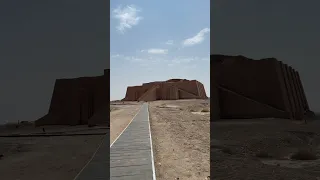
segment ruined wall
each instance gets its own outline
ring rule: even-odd
[[[101,111],[101,108],[106,106],[109,102],[108,103],[109,95],[108,90],[110,82],[110,79],[107,71],[106,70],[103,76],[91,77],[84,77],[72,79],[60,79],[56,80],[48,114],[36,121],[36,125],[47,125],[52,124],[69,125],[88,124],[88,121],[96,112]],[[104,120],[107,122],[107,119]]]
[[[134,86],[130,87],[127,87],[127,89],[125,97],[127,101],[132,101],[136,99],[138,99],[138,97],[137,93],[140,88],[139,86]]]
[[[85,95],[84,89],[81,89],[81,85],[79,79],[62,79],[60,80],[56,80],[52,97],[49,113],[54,115],[60,118],[58,118],[52,123],[55,124],[68,124],[75,125],[79,123],[79,121],[86,121],[86,118],[82,117],[88,112],[82,112],[82,114],[80,114],[79,109],[85,107],[80,107],[80,106],[85,100],[84,93]],[[38,125],[41,122],[37,122]],[[46,125],[46,122],[42,122],[45,123]]]
[[[306,97],[302,83],[300,77],[299,73],[297,71],[297,78],[299,83],[300,91],[301,89],[301,94],[303,102],[304,109],[308,111],[310,111],[308,103]]]
[[[194,95],[197,95],[198,97],[199,93],[198,90],[197,81],[193,80],[191,81],[182,81],[174,83],[174,85],[178,88],[188,92]]]
[[[292,81],[293,87],[294,95],[296,103],[296,117],[298,117],[298,119],[302,119],[303,117],[303,112],[304,112],[301,101],[301,97],[298,90],[297,84],[297,80],[295,75],[294,70],[291,66],[290,68],[290,71],[293,82]]]
[[[199,89],[199,97],[204,99],[208,98],[206,95],[204,85],[201,83],[197,82],[197,85]]]
[[[284,73],[284,64],[283,66],[282,62],[275,60],[275,70],[277,74],[277,78],[279,83],[280,92],[282,99],[279,100],[283,103],[282,104],[281,110],[285,111],[286,112],[290,112],[290,105],[288,93],[288,89],[286,83],[288,83],[287,80],[287,78]],[[288,113],[286,118],[290,118],[292,117],[291,113]]]
[[[161,87],[162,93],[162,95],[159,100],[175,100],[179,99],[178,89],[177,87],[170,84],[163,84],[162,89]]]
[[[149,88],[145,88],[147,87],[140,88],[143,90],[140,96],[138,96],[138,101],[152,101],[157,99],[157,86],[152,86]]]
[[[254,118],[259,117],[276,117],[298,119],[302,119],[307,106],[306,100],[303,94],[303,90],[300,79],[298,77],[298,73],[289,66],[273,58],[254,60],[241,56],[234,56],[212,55],[211,60],[215,67],[212,66],[211,69],[216,71],[214,75],[215,76],[216,86],[219,96],[220,117],[246,118],[250,117]]]
[[[104,74],[102,77],[98,78],[94,84],[95,93],[94,100],[93,98],[94,103],[92,115],[88,120],[88,124],[95,125],[108,125],[109,127],[110,117],[110,109],[109,111],[110,105],[110,101],[109,103],[110,95],[109,91],[110,87],[110,69],[106,69],[105,71],[104,69]]]
[[[188,99],[205,99],[207,98],[203,84],[195,80],[190,81],[181,79],[173,79],[163,82],[157,82],[145,83],[141,86],[128,87],[125,98],[122,100],[129,101],[144,101],[165,100]]]
[[[288,115],[287,112],[280,110],[266,104],[262,103],[259,102],[249,98],[244,97],[232,91],[225,89],[221,90],[221,88],[219,93],[220,97],[220,103],[219,101],[221,119],[228,119],[249,118],[255,118],[270,117],[270,115],[281,118],[287,118]],[[236,102],[238,103],[233,103]]]
[[[282,100],[283,101],[285,106],[284,110],[287,112],[289,112],[289,118],[294,118],[295,116],[293,112],[295,112],[294,102],[293,95],[291,90],[293,89],[291,87],[292,83],[288,80],[290,80],[288,74],[287,75],[287,70],[288,66],[279,61],[276,63],[278,64],[276,68],[280,78],[278,79],[281,81],[280,86],[281,86]]]
[[[222,64],[221,71],[219,75],[220,84],[219,85],[225,88],[244,96],[269,105],[279,109],[283,109],[284,105],[281,100],[281,96],[279,83],[277,75],[275,68],[275,60],[271,59],[267,60],[256,61],[247,59],[241,57],[239,58],[228,59],[228,61]],[[269,98],[272,93],[273,98]]]
[[[210,112],[211,110],[210,115],[211,116],[210,121],[215,121],[220,119],[221,117],[220,110],[221,112],[219,101],[220,103],[219,89],[218,76],[220,72],[221,66],[221,58],[218,56],[215,57],[211,56],[210,63],[210,86],[211,90],[210,97],[210,107],[211,105]]]

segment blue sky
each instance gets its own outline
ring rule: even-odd
[[[110,88],[110,96],[111,100],[116,100],[124,98],[127,86],[131,86],[140,85],[147,82],[167,80],[173,78],[182,78],[191,80],[195,79],[203,83],[205,87],[207,95],[210,97],[210,1],[178,0],[171,1],[167,0],[156,1],[144,0],[131,1],[121,0],[111,0],[110,39],[110,73],[111,77]]]

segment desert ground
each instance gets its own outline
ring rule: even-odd
[[[149,102],[150,121],[153,144],[153,148],[155,160],[156,174],[158,180],[178,179],[187,180],[207,179],[210,175],[210,115],[209,100],[178,100],[176,101],[159,101]],[[110,144],[114,141],[128,124],[139,110],[143,102],[118,102],[116,103],[111,103],[110,122]]]
[[[9,180],[58,180],[72,180],[89,160],[100,144],[105,136],[106,135],[102,135],[108,131],[108,127],[98,127],[78,126],[49,126],[45,127],[45,132],[41,131],[43,127],[36,127],[30,126],[15,128],[2,126],[0,129],[0,136],[13,135],[41,135],[45,134],[60,135],[70,135],[68,136],[58,136],[36,137],[0,137],[0,179]],[[95,135],[83,135],[73,136],[70,134],[97,134]]]
[[[211,122],[211,150],[212,172],[211,176],[213,179],[248,180],[294,180],[320,180],[320,159],[318,159],[320,154],[320,136],[319,132],[320,126],[320,121],[310,121],[306,124],[295,121],[280,119],[253,119],[251,120],[222,120],[215,122]]]
[[[114,102],[110,103],[110,144],[112,144],[121,133],[127,126],[139,110],[142,104],[142,102],[129,102],[121,101],[119,102]]]
[[[173,101],[157,101],[151,102],[149,108],[151,129],[153,144],[153,148],[155,159],[156,175],[158,180],[178,179],[183,180],[200,180],[209,179],[210,173],[210,117],[209,100],[181,100]]]

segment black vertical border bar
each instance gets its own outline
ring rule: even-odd
[[[108,87],[107,90],[107,97],[106,95],[107,99],[107,102],[110,103],[110,68],[105,70],[106,83]],[[108,111],[108,117],[106,117],[108,122],[107,123],[107,124],[109,128],[108,128],[105,140],[107,142],[105,142],[109,147],[110,143],[110,107],[108,104],[107,107],[106,107]],[[108,158],[107,157],[108,161],[108,167],[106,167],[109,175],[110,177],[110,148],[108,148],[108,150],[107,154]],[[108,32],[110,35],[109,31]],[[109,19],[108,21],[110,21]],[[109,40],[108,42],[110,42]]]
[[[219,66],[220,64],[219,59],[214,58],[217,56],[213,56],[215,46],[214,45],[214,36],[215,28],[213,20],[213,14],[214,16],[213,8],[214,4],[211,0],[210,3],[210,110],[211,108],[210,117],[210,179],[214,179],[213,176],[214,176],[213,167],[214,167],[213,162],[214,164],[213,158],[212,160],[213,154],[211,148],[213,144],[212,143],[214,138],[212,133],[213,129],[214,122],[220,119],[220,110],[219,89],[219,77],[218,79],[219,73]]]
[[[212,105],[213,85],[212,74],[213,76],[212,69],[211,54],[213,53],[211,49],[213,48],[213,26],[212,22],[213,10],[213,4],[211,0],[210,2],[210,112],[211,110],[210,115],[210,179],[214,179],[212,177],[213,172],[212,169],[212,158],[211,143],[211,139],[213,139],[211,131],[213,130],[212,125],[211,121],[212,121],[214,117],[213,116],[213,112],[214,106]]]
[[[212,105],[213,85],[212,74],[213,76],[212,68],[211,55],[213,52],[212,53],[213,43],[213,25],[212,21],[213,13],[213,4],[211,0],[210,2],[210,112],[210,147],[210,179],[214,179],[212,177],[213,173],[212,168],[213,167],[212,164],[213,163],[212,158],[212,152],[211,147],[212,147],[211,143],[211,139],[213,139],[211,131],[213,130],[211,121],[212,121],[214,117],[213,116],[213,109],[216,108]]]
[[[213,95],[214,91],[213,88],[213,83],[212,74],[213,76],[212,67],[213,64],[211,60],[211,55],[210,56],[210,112],[211,110],[210,115],[210,179],[213,179],[212,176],[213,173],[212,168],[213,167],[212,164],[213,163],[212,158],[212,154],[211,147],[212,147],[211,143],[211,139],[213,139],[211,131],[213,130],[212,123],[211,123],[214,119],[214,114],[213,116],[215,106],[211,103],[213,103]],[[212,26],[210,21],[210,46],[212,46]],[[210,12],[210,17],[212,13],[213,12]],[[209,9],[212,9],[211,5],[210,6],[211,8]],[[210,4],[212,4],[211,2]],[[211,54],[211,52],[209,53]]]
[[[105,22],[101,22],[101,23],[105,23],[106,27],[106,50],[106,56],[107,66],[105,72],[107,86],[107,97],[106,95],[108,104],[106,108],[107,108],[108,112],[108,117],[106,117],[108,122],[108,127],[106,138],[106,142],[109,146],[110,142],[110,100],[110,10],[111,12],[110,5],[110,0],[100,0],[106,4],[107,5],[102,6],[101,12],[104,8],[105,9],[104,11],[105,13],[104,14],[106,18]],[[106,171],[107,171],[110,177],[110,148],[108,148],[109,152],[107,152],[108,160],[108,166]]]

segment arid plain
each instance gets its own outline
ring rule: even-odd
[[[291,180],[316,180],[320,179],[320,162],[318,158],[320,155],[320,136],[319,131],[320,125],[320,121],[313,120],[307,121],[307,125],[302,121],[294,121],[286,119],[271,119],[223,120],[215,122],[211,122],[211,154],[212,167],[213,173],[211,176],[215,179],[248,179],[252,180],[256,179]]]
[[[18,179],[25,180],[41,180],[45,179],[50,180],[54,180],[58,179],[63,180],[68,180],[72,179],[77,175],[92,156],[104,138],[108,128],[100,126],[90,127],[84,125],[80,126],[45,126],[37,128],[32,125],[25,125],[18,128],[10,126],[2,126],[0,132],[0,153],[2,157],[0,157],[0,169],[1,179],[10,180],[14,180]],[[44,127],[45,132],[42,131]]]
[[[204,179],[208,179],[210,175],[210,107],[209,100],[197,100],[192,99],[188,100],[179,100],[157,101],[149,102],[149,108],[151,129],[155,161],[156,175],[158,180],[177,179],[187,179],[191,180]],[[135,102],[113,102],[111,105],[110,127],[111,137],[110,142],[112,143],[114,140],[123,130],[139,110],[141,103]]]

